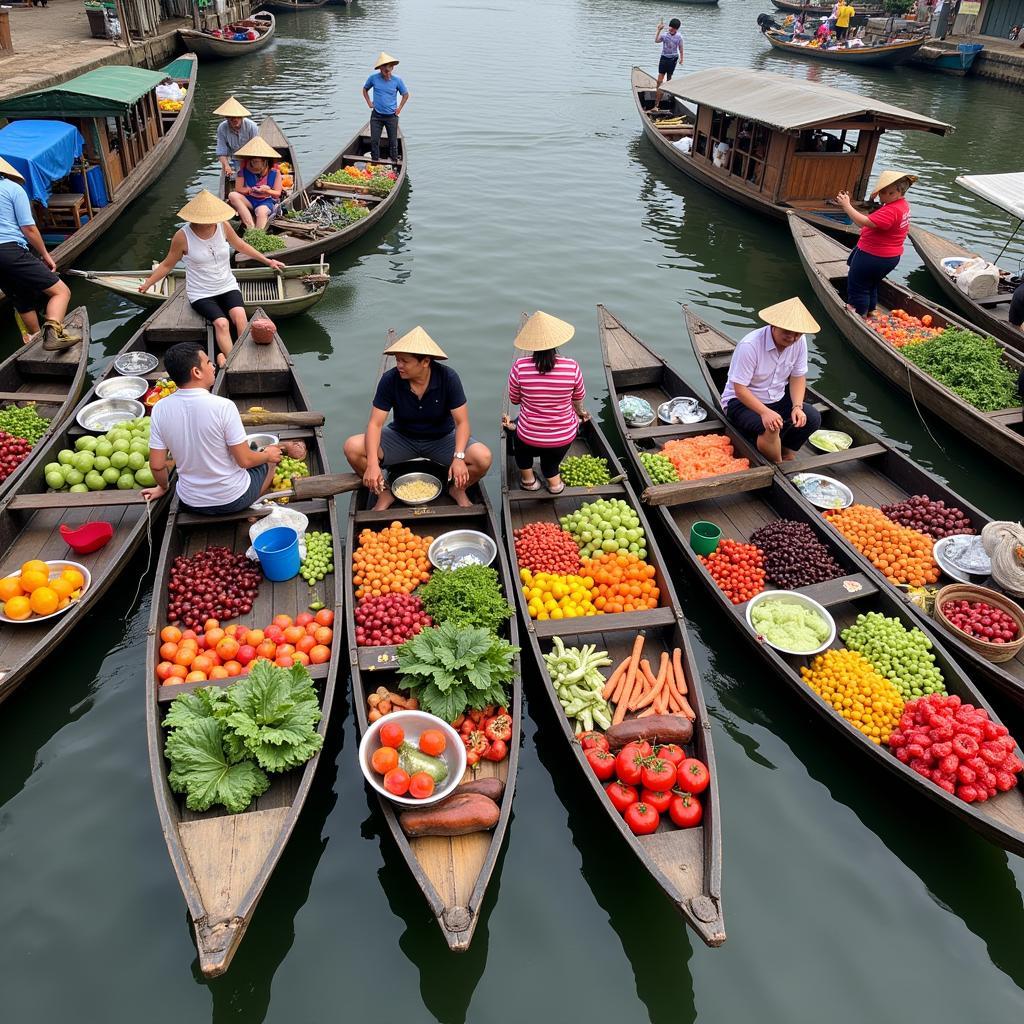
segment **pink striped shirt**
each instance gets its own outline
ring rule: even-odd
[[[524,442],[539,447],[557,447],[571,443],[576,436],[579,422],[572,403],[582,401],[586,394],[581,369],[574,359],[558,356],[553,370],[545,374],[538,372],[531,357],[518,358],[512,365],[508,383],[510,403],[521,405],[517,424],[517,434]]]

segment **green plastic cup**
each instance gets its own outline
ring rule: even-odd
[[[721,530],[715,524],[703,521],[698,521],[691,526],[690,537],[690,545],[693,550],[700,555],[709,555],[716,550],[721,538]]]

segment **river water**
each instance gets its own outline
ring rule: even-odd
[[[54,1022],[79,1014],[110,1024],[181,1022],[443,1021],[503,1024],[525,1018],[674,1023],[762,1020],[775,1024],[1019,1020],[1024,1012],[1024,866],[847,752],[742,649],[711,606],[679,580],[697,644],[716,744],[724,825],[724,903],[729,942],[713,951],[696,941],[599,815],[560,742],[544,698],[530,699],[513,823],[471,952],[451,956],[363,788],[347,698],[338,701],[329,747],[301,821],[227,976],[208,984],[198,975],[187,913],[161,837],[146,762],[142,662],[150,592],[128,605],[148,558],[141,553],[102,607],[3,708],[0,724],[0,946],[4,1020]],[[643,141],[628,86],[631,65],[655,66],[654,25],[674,9],[642,0],[375,0],[362,6],[280,16],[278,41],[256,57],[204,67],[188,140],[164,176],[80,265],[131,268],[161,257],[185,197],[215,183],[212,110],[232,91],[258,114],[273,114],[297,146],[307,178],[365,119],[359,87],[380,49],[396,54],[413,97],[403,119],[410,155],[410,187],[384,225],[331,259],[335,281],[314,314],[285,324],[286,341],[336,444],[362,426],[385,329],[424,325],[451,356],[468,389],[475,434],[493,443],[511,336],[521,311],[542,308],[578,325],[571,352],[583,364],[595,412],[606,403],[593,308],[601,301],[695,378],[679,310],[683,301],[737,332],[753,326],[757,308],[798,293],[826,325],[812,346],[818,384],[994,515],[1019,516],[1019,498],[940,423],[922,424],[904,399],[847,351],[812,298],[785,227],[740,210],[673,171]],[[754,26],[758,0],[732,0],[718,9],[682,8],[688,70],[731,63],[865,91],[957,125],[953,136],[887,135],[879,158],[922,176],[911,193],[915,219],[995,255],[1007,218],[957,188],[955,174],[1019,169],[1022,110],[1019,90],[915,70],[844,71],[772,56]],[[140,325],[139,309],[77,282],[93,323],[94,370]],[[896,275],[935,295],[910,246]]]

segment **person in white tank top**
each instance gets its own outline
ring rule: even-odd
[[[230,265],[230,255],[232,249],[276,270],[282,270],[285,265],[259,252],[240,238],[228,222],[234,215],[232,208],[207,190],[203,190],[178,212],[186,224],[174,234],[167,256],[139,286],[139,292],[144,293],[165,278],[180,261],[186,269],[186,295],[193,308],[213,323],[218,348],[217,365],[223,366],[232,347],[231,326],[238,338],[248,324],[243,299]]]

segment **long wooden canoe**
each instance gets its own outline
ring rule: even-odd
[[[42,347],[42,334],[29,344],[19,346],[18,350],[0,364],[0,410],[12,405],[22,407],[33,403],[39,415],[50,420],[49,426],[27,458],[0,483],[0,503],[31,469],[38,456],[46,450],[49,441],[65,421],[80,397],[85,380],[90,340],[90,327],[86,308],[82,306],[71,311],[66,318],[67,327],[82,335],[82,342],[68,349],[49,351]]]
[[[329,284],[330,266],[322,260],[319,264],[289,266],[280,271],[265,267],[237,268],[233,272],[241,290],[247,316],[251,319],[257,308],[261,309],[273,319],[282,319],[310,311],[323,297]],[[160,306],[185,286],[185,269],[178,266],[160,282],[143,293],[138,290],[151,271],[92,271],[70,270],[68,274],[81,277],[122,297],[147,307]]]
[[[282,205],[282,211],[268,226],[268,230],[286,242],[286,247],[270,254],[276,259],[287,264],[307,263],[346,246],[364,234],[382,219],[395,202],[405,185],[407,168],[405,142],[400,128],[398,135],[399,158],[395,183],[391,193],[382,198],[334,187],[322,188],[317,184],[322,175],[337,171],[358,161],[365,161],[370,148],[369,123],[367,123],[318,174],[314,175],[307,186],[294,192]],[[369,206],[369,213],[359,220],[338,229],[291,221],[286,217],[289,211],[306,211],[346,200],[361,202]],[[241,256],[237,261],[240,267],[254,262]],[[387,159],[379,159],[377,165],[391,166]]]
[[[606,459],[615,483],[593,488],[568,487],[555,497],[544,490],[533,492],[522,489],[512,453],[512,431],[503,431],[502,472],[503,525],[509,560],[516,567],[513,532],[531,522],[558,522],[559,517],[577,510],[583,503],[600,498],[622,498],[638,512],[647,540],[647,562],[654,566],[662,603],[657,609],[554,621],[531,620],[521,586],[515,588],[520,618],[562,738],[575,759],[611,829],[618,832],[643,867],[677,907],[694,932],[709,946],[719,946],[726,940],[721,893],[721,819],[711,727],[686,625],[669,575],[644,510],[624,476],[615,455],[594,419],[583,422],[568,455],[589,454]],[[701,759],[708,767],[712,781],[701,798],[705,810],[700,827],[681,830],[664,821],[653,835],[635,836],[612,806],[585,757],[554,690],[542,656],[551,650],[553,637],[560,636],[566,647],[591,643],[606,651],[615,665],[628,655],[639,631],[646,633],[644,653],[654,663],[662,652],[680,648],[689,701],[697,715],[688,755]]]
[[[32,465],[0,507],[0,576],[17,570],[28,559],[70,559],[88,567],[93,581],[78,603],[59,616],[42,621],[0,625],[0,701],[5,700],[50,653],[57,649],[65,636],[97,606],[104,593],[117,581],[133,554],[149,533],[152,537],[169,500],[167,495],[149,506],[137,490],[106,490],[86,493],[52,492],[46,486],[44,469],[64,448],[74,449],[76,439],[86,433],[75,421],[78,409],[95,399],[95,385],[117,374],[112,358],[63,424],[33,458]],[[143,351],[157,356],[160,361],[152,372],[142,375],[153,382],[164,374],[162,355],[168,347],[180,341],[194,341],[205,346],[212,359],[214,355],[213,329],[190,308],[183,295],[160,307],[138,330],[120,352]],[[58,532],[62,523],[72,527],[94,520],[106,520],[114,527],[114,536],[104,547],[89,555],[75,555]],[[118,609],[125,614],[128,609],[123,600]]]
[[[810,386],[805,397],[821,412],[823,429],[840,430],[854,438],[854,444],[844,452],[824,453],[806,444],[794,461],[784,462],[775,469],[789,485],[792,476],[807,470],[827,473],[850,488],[856,503],[875,506],[900,502],[910,496],[923,494],[964,511],[977,532],[991,521],[986,514],[874,432],[864,426]],[[684,306],[684,321],[701,373],[720,413],[725,413],[720,402],[735,342]],[[999,664],[990,663],[952,633],[940,627],[944,643],[960,665],[968,670],[972,679],[985,681],[1019,704],[1024,704],[1024,651],[1010,661]],[[887,578],[837,530],[834,537],[878,584],[889,585]],[[907,591],[897,589],[912,611],[927,622],[934,624],[919,606],[910,600]],[[794,490],[811,515],[818,517],[819,512]],[[956,582],[944,573],[938,585]],[[984,585],[999,589],[995,581],[987,580]],[[758,462],[765,462],[753,445]]]
[[[794,57],[851,65],[894,67],[912,58],[927,41],[927,37],[880,44],[838,48],[815,47],[792,42],[791,35],[783,31],[769,30],[763,34],[773,49]]]
[[[848,249],[798,217],[790,214],[790,227],[801,261],[816,295],[846,340],[860,355],[893,384],[912,396],[916,406],[930,410],[938,419],[959,432],[962,437],[1018,475],[1024,475],[1024,411],[1020,406],[995,412],[982,412],[921,370],[867,325],[861,317],[846,308],[845,299]],[[934,327],[949,326],[979,332],[978,328],[951,311],[928,301],[910,290],[886,279],[879,287],[879,313],[899,308],[915,316],[931,315]],[[1007,363],[1017,375],[1024,367],[1024,358],[1000,341]]]
[[[832,10],[831,6],[800,2],[800,0],[770,0],[777,9],[790,13],[798,13],[811,14],[823,18],[828,18]],[[877,8],[857,8],[857,16],[866,20],[869,17],[884,17],[885,13],[883,7]]]
[[[387,826],[412,875],[422,891],[451,951],[465,952],[470,946],[490,881],[510,823],[521,741],[523,705],[520,662],[517,654],[509,708],[513,722],[513,734],[508,743],[508,756],[503,762],[480,761],[474,769],[467,769],[463,780],[494,776],[504,783],[499,819],[493,831],[481,831],[457,837],[407,837],[400,827],[394,804],[380,795],[376,797]],[[367,489],[361,488],[350,501],[345,553],[345,618],[353,685],[353,699],[360,735],[369,727],[367,697],[382,685],[398,689],[396,647],[356,646],[352,558],[362,529],[380,530],[393,521],[401,521],[417,535],[436,537],[451,530],[472,529],[493,537],[499,553],[493,564],[507,599],[513,604],[512,591],[518,591],[509,569],[493,509],[484,489],[478,486],[469,491],[474,503],[470,508],[459,507],[445,493],[429,505],[408,508],[399,503],[384,511],[374,511]],[[505,636],[514,646],[519,646],[519,630],[514,616],[508,623]],[[382,374],[390,363],[386,357],[379,368]],[[396,340],[392,331],[389,342]]]
[[[290,13],[316,9],[324,6],[331,0],[262,0],[256,6],[264,10],[280,13]]]
[[[837,634],[833,648],[844,648],[839,634],[860,615],[873,611],[899,619],[905,628],[920,627],[929,638],[948,692],[998,717],[944,646],[944,637],[912,612],[887,585],[875,582],[832,531],[808,507],[780,474],[772,474],[762,486],[753,489],[713,491],[705,496],[698,489],[673,495],[673,503],[658,506],[660,520],[684,568],[703,585],[722,614],[734,624],[752,651],[861,754],[895,774],[907,784],[992,841],[1012,852],[1024,854],[1024,793],[1019,787],[979,804],[967,804],[916,773],[841,717],[803,682],[798,670],[812,661],[809,657],[784,655],[759,640],[745,622],[745,604],[734,605],[718,587],[689,544],[690,527],[703,520],[720,526],[723,537],[747,543],[758,527],[782,519],[807,523],[844,572],[842,577],[797,589],[826,607],[836,622]],[[640,452],[655,449],[667,440],[694,433],[681,425],[675,425],[676,433],[659,433],[656,442],[626,425],[618,409],[620,397],[639,395],[656,405],[677,393],[679,378],[613,316],[599,306],[599,328],[613,414],[623,438],[630,472],[649,495],[656,491],[639,458]],[[738,453],[744,450],[745,441],[715,408],[701,426],[708,432],[729,436]],[[712,486],[728,477],[713,477],[704,482]]]
[[[262,50],[270,44],[274,37],[276,29],[276,19],[273,13],[269,10],[254,13],[244,24],[255,29],[259,34],[255,40],[238,40],[214,36],[206,32],[191,28],[179,29],[179,34],[186,49],[194,53],[202,60],[226,59],[243,56]]]
[[[161,685],[156,678],[160,631],[167,623],[168,580],[175,558],[214,546],[226,546],[237,552],[248,548],[252,510],[215,518],[186,512],[174,496],[163,535],[151,609],[146,664],[146,710],[150,770],[164,838],[192,919],[203,976],[214,977],[227,971],[264,890],[286,846],[307,797],[320,758],[317,754],[300,769],[272,776],[271,788],[242,813],[230,814],[222,808],[201,813],[188,810],[183,799],[168,786],[162,721],[175,697],[200,685],[230,685],[231,679],[202,684]],[[279,334],[270,345],[255,345],[247,329],[236,344],[213,392],[229,399],[243,412],[255,404],[273,412],[311,411],[309,399]],[[297,615],[316,598],[340,620],[343,596],[340,573],[334,573],[311,588],[300,576],[281,583],[264,579],[246,625],[261,629],[277,614]],[[324,736],[328,727],[339,668],[345,658],[340,637],[336,633],[328,663],[308,666],[323,709],[317,732]],[[289,505],[309,517],[309,529],[332,534],[335,566],[339,567],[343,552],[334,499],[313,499]],[[304,439],[308,450],[307,463],[313,475],[329,471],[323,428],[282,428],[268,427],[285,440]]]
[[[942,261],[947,258],[969,259],[976,258],[978,254],[952,241],[921,228],[912,226],[909,233],[910,239],[925,265],[943,292],[968,318],[985,332],[1006,343],[1018,352],[1024,352],[1024,330],[1010,325],[1008,318],[1013,289],[1009,284],[1001,286],[999,292],[990,298],[972,299],[957,286],[956,281],[945,272]]]
[[[281,155],[281,163],[287,163],[291,168],[292,183],[290,187],[282,190],[282,203],[302,188],[302,181],[297,153],[284,131],[273,117],[267,115],[260,124],[258,132],[259,136]],[[226,175],[222,169],[219,175],[218,195],[226,201],[229,194],[234,188],[236,175]]]

